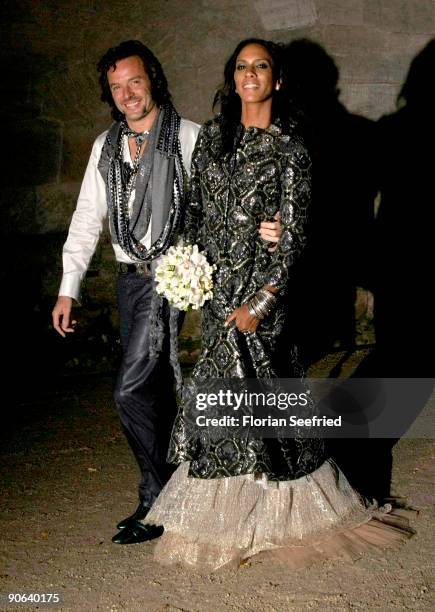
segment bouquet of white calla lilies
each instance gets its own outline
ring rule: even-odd
[[[191,309],[196,310],[202,307],[206,300],[211,299],[213,283],[212,276],[215,266],[209,264],[204,254],[199,251],[197,245],[188,245],[186,246],[173,246],[162,256],[156,268],[155,278],[157,283],[156,291],[167,299],[170,304],[181,310],[187,311]]]

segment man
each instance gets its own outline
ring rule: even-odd
[[[98,64],[103,101],[109,102],[115,123],[95,140],[63,252],[64,273],[57,302],[52,313],[54,327],[63,337],[74,331],[75,321],[71,320],[72,301],[79,298],[80,285],[96,247],[105,218],[108,214],[113,246],[119,270],[118,287],[118,303],[123,356],[115,392],[115,399],[124,432],[140,467],[139,504],[135,512],[117,525],[119,531],[112,539],[113,543],[125,544],[141,542],[160,536],[161,528],[141,523],[171,474],[165,457],[177,406],[171,384],[174,369],[176,381],[181,382],[177,354],[178,314],[154,291],[153,274],[157,258],[172,244],[180,231],[192,152],[199,129],[197,124],[179,117],[171,103],[166,79],[160,64],[150,50],[139,41],[127,41],[107,51]],[[275,242],[279,233],[276,224],[264,223],[261,232],[262,238]]]

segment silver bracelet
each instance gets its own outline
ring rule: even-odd
[[[277,301],[277,299],[275,295],[266,289],[262,288],[252,297],[247,304],[249,313],[253,316],[260,320],[262,320],[270,314],[275,306]]]

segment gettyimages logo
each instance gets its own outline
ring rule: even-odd
[[[432,394],[434,387],[434,379],[356,379],[209,379],[205,381],[191,380],[187,386],[188,392],[184,399],[185,419],[194,436],[200,429],[214,440],[232,436],[271,438],[313,437],[340,438],[399,438],[405,435],[417,437],[435,437],[434,398]]]
[[[309,402],[310,390],[299,392],[279,392],[277,393],[272,391],[264,392],[249,391],[245,389],[240,392],[235,392],[230,389],[221,389],[216,393],[197,393],[196,398],[196,408],[199,410],[204,410],[210,407],[233,408],[233,410],[238,410],[242,407],[255,407],[264,406],[277,408],[279,410],[284,410],[295,406],[306,407]]]

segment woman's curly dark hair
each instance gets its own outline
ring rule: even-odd
[[[237,46],[229,58],[225,65],[224,72],[224,84],[217,90],[213,103],[213,109],[220,106],[220,120],[222,139],[222,148],[224,153],[232,151],[235,136],[240,123],[241,115],[241,103],[239,95],[236,93],[234,77],[237,58],[242,49],[248,45],[255,44],[262,46],[268,52],[272,59],[272,67],[273,75],[276,80],[280,79],[281,75],[281,60],[282,46],[271,41],[255,38],[249,38],[241,41]],[[285,113],[282,112],[280,91],[275,91],[273,95],[272,106],[272,122],[278,118],[285,123]]]
[[[138,56],[142,61],[146,72],[151,82],[151,94],[154,101],[159,107],[170,101],[171,96],[168,90],[168,84],[161,65],[150,49],[141,42],[137,40],[129,40],[109,49],[99,61],[97,64],[97,69],[99,73],[99,81],[101,89],[101,100],[108,103],[111,108],[112,117],[117,121],[122,120],[124,116],[117,108],[113,100],[107,77],[108,71],[115,66],[118,61],[132,56]]]

